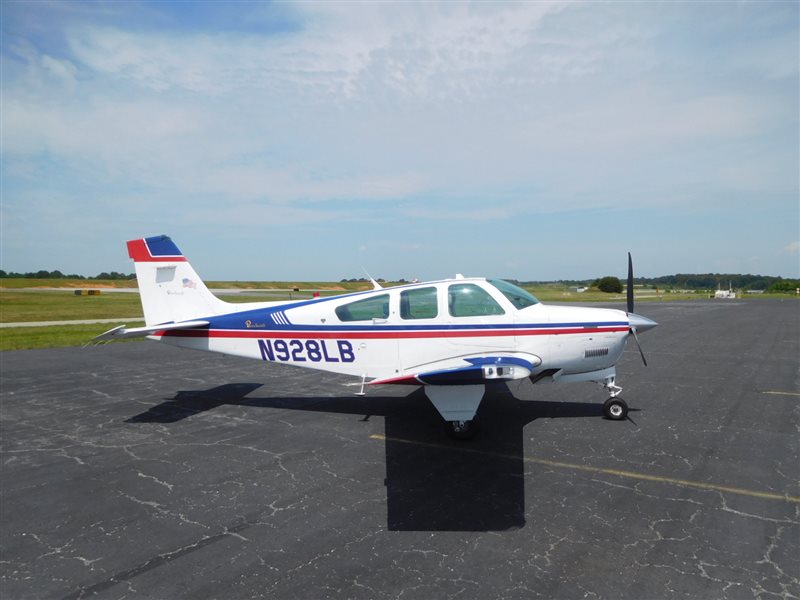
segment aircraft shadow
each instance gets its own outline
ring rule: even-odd
[[[131,423],[172,423],[225,404],[331,413],[362,415],[365,421],[371,416],[383,416],[385,424],[387,527],[393,531],[497,531],[521,528],[525,526],[524,446],[523,427],[537,418],[602,418],[602,406],[596,403],[571,403],[516,400],[505,388],[489,388],[478,412],[482,428],[475,440],[457,441],[448,438],[442,421],[421,388],[404,397],[287,397],[251,398],[245,397],[262,384],[237,382],[201,391],[180,391],[171,399],[127,420]]]
[[[261,387],[261,383],[230,383],[206,390],[190,391],[178,391],[174,398],[168,400],[126,420],[127,423],[173,423],[226,404],[239,404],[248,394]]]

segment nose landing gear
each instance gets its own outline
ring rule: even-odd
[[[618,396],[623,389],[615,384],[615,376],[612,375],[604,380],[603,385],[609,392],[610,396],[605,402],[603,406],[603,413],[606,418],[612,420],[623,420],[627,418],[628,410],[627,404],[623,399]]]

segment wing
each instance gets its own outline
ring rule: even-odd
[[[491,380],[506,380],[521,379],[529,376],[535,367],[542,363],[537,356],[529,355],[523,357],[507,355],[497,355],[495,356],[482,356],[457,359],[461,364],[454,365],[452,360],[426,365],[423,370],[395,377],[376,379],[368,383],[372,385],[390,384],[401,385],[472,385],[481,384]]]

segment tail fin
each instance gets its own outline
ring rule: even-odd
[[[150,326],[168,323],[176,323],[231,312],[230,306],[212,294],[171,239],[167,235],[158,236],[128,241],[127,245],[130,258],[134,260],[136,273],[146,324]]]

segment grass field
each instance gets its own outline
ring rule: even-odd
[[[90,342],[95,337],[111,328],[112,324],[92,324],[90,325],[50,326],[38,327],[16,327],[0,329],[0,351],[56,347],[83,346]],[[145,326],[143,321],[131,320],[125,322],[130,326]],[[133,340],[123,340],[124,343],[141,341],[141,337]]]
[[[36,321],[78,320],[94,318],[103,319],[120,317],[141,319],[143,315],[139,295],[134,293],[110,293],[97,296],[75,296],[72,291],[51,292],[10,291],[3,289],[0,293],[0,322],[5,323]]]
[[[65,279],[41,279],[19,278],[2,278],[0,281],[0,289],[38,288],[36,287],[47,288],[91,289],[112,288],[128,288],[137,287],[136,280],[97,280]]]

